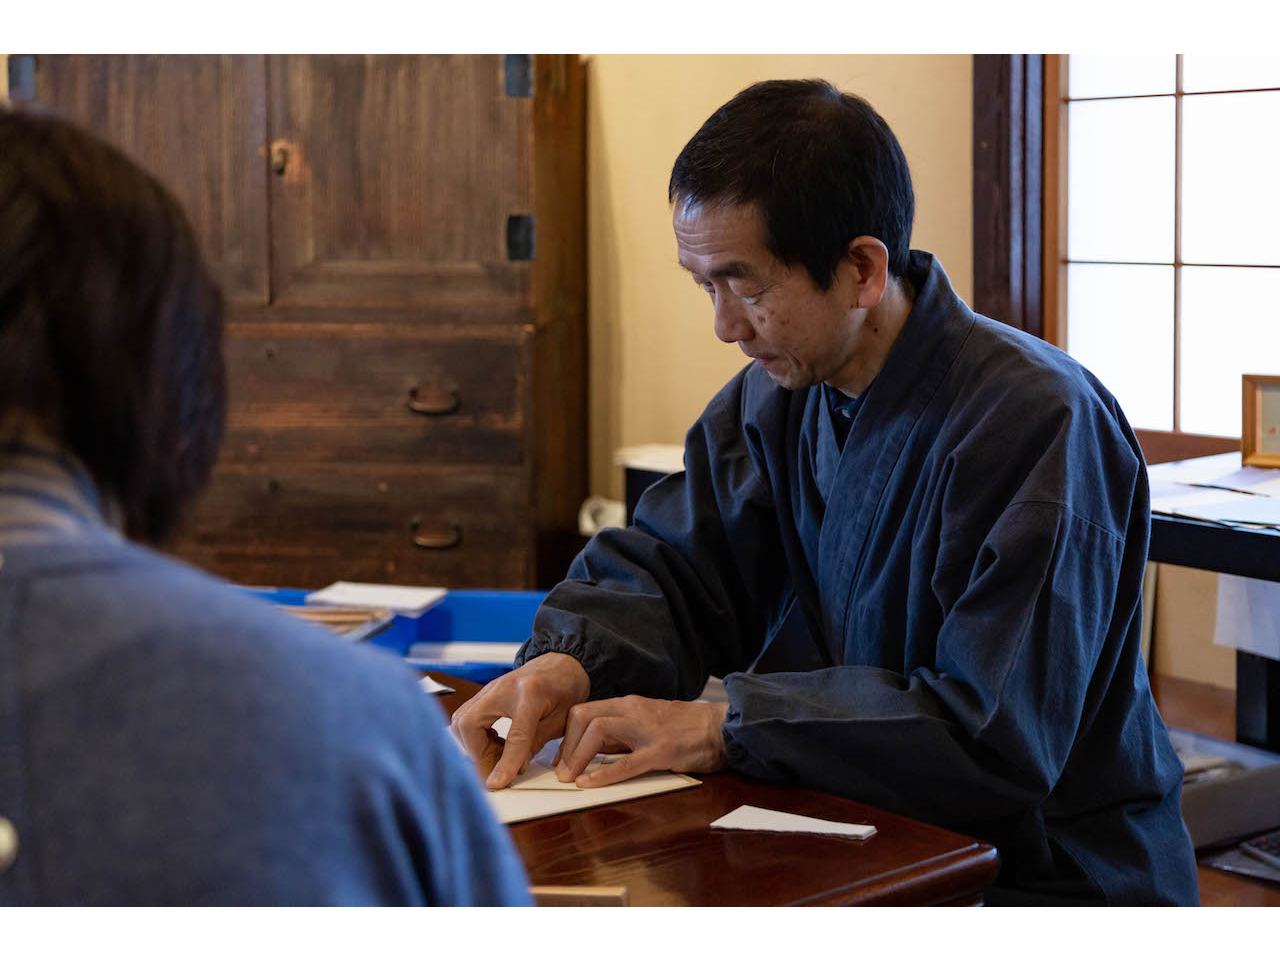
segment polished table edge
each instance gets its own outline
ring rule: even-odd
[[[999,872],[1000,859],[995,847],[974,840],[970,846],[913,865],[912,870],[928,865],[934,869],[926,876],[911,876],[907,868],[819,895],[791,902],[786,906],[912,906],[974,905],[982,903],[982,894],[992,886]]]
[[[1184,518],[1152,513],[1148,556],[1149,561],[1272,581],[1280,581],[1280,533],[1262,530],[1252,530]]]
[[[883,813],[897,821],[958,838],[967,844],[933,857],[813,895],[777,904],[794,906],[807,905],[932,905],[981,903],[983,892],[993,884],[999,872],[1000,858],[994,847],[944,828],[885,811],[833,794],[826,794],[836,800],[858,804],[875,813]],[[479,690],[480,685],[436,671],[424,671],[436,680],[454,689],[454,693],[437,696],[441,706],[448,716]],[[808,795],[825,794],[813,788],[755,780],[730,771],[702,775],[703,786],[719,784],[738,784],[748,788],[785,789]],[[567,823],[589,811],[573,811],[507,826],[514,839],[519,839],[524,829],[539,824]],[[671,794],[660,794],[620,802],[609,806],[626,806],[665,803]],[[538,886],[552,886],[536,877],[537,865],[527,865],[532,883]],[[920,875],[920,869],[928,869],[928,874]]]

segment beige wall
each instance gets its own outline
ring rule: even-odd
[[[1234,649],[1214,644],[1219,576],[1215,573],[1160,563],[1155,589],[1155,611],[1151,666],[1153,672],[1234,689],[1236,655]]]
[[[590,312],[590,484],[592,491],[621,499],[623,478],[611,459],[617,447],[648,443],[682,443],[685,432],[715,392],[745,363],[738,348],[716,340],[706,297],[677,265],[665,190],[671,166],[680,149],[712,111],[748,84],[768,78],[820,77],[867,98],[895,129],[912,169],[918,206],[912,244],[938,254],[962,298],[971,294],[971,56],[816,55],[682,56],[588,55],[588,149]]]

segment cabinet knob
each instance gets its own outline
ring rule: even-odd
[[[428,396],[422,396],[426,392],[420,383],[409,389],[407,405],[412,412],[423,415],[438,416],[454,413],[460,406],[460,396],[457,388],[437,388],[429,392]]]
[[[286,172],[289,156],[288,148],[278,143],[272,147],[271,158],[271,171],[278,176],[283,176]]]
[[[462,537],[460,526],[456,523],[449,524],[449,528],[446,532],[432,533],[419,533],[422,523],[421,517],[416,516],[411,519],[409,526],[413,543],[421,549],[436,550],[446,550],[455,548],[460,545]]]

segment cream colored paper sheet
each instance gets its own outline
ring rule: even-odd
[[[700,781],[682,774],[672,773],[652,773],[610,786],[587,789],[505,789],[487,792],[490,804],[500,822],[510,824],[562,813],[604,805],[699,785]]]
[[[676,790],[699,785],[700,781],[682,774],[667,772],[654,772],[615,785],[584,789],[573,783],[560,783],[552,766],[562,740],[557,739],[547,743],[531,761],[527,769],[505,789],[485,792],[495,814],[501,823],[509,824]],[[614,760],[617,756],[600,754],[587,767],[591,770]],[[492,726],[504,738],[509,731],[510,719],[502,718]]]
[[[527,769],[512,781],[507,789],[520,790],[564,790],[581,792],[584,788],[580,787],[573,781],[565,782],[560,781],[553,767],[536,761],[531,761]],[[590,773],[609,762],[605,755],[600,755],[589,764],[583,773]]]

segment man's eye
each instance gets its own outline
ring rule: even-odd
[[[761,294],[757,293],[757,294],[746,296],[742,296],[741,298],[743,302],[749,305],[755,305],[760,300]]]

